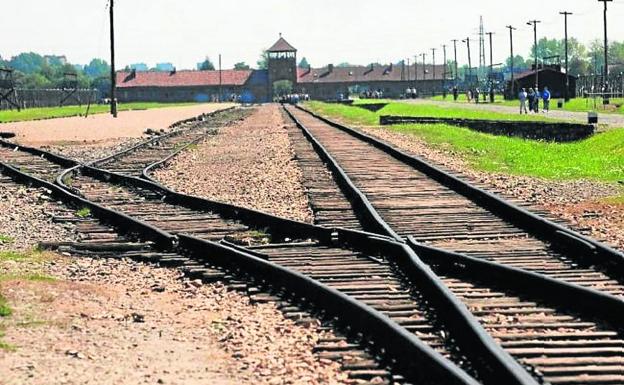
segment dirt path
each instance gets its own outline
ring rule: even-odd
[[[197,105],[161,108],[137,111],[120,111],[117,120],[108,114],[100,114],[92,115],[87,118],[75,117],[23,122],[8,123],[0,124],[0,132],[12,132],[16,134],[15,141],[26,145],[67,144],[76,143],[117,141],[121,138],[140,138],[148,127],[155,130],[165,129],[175,122],[231,106],[231,104],[201,104]]]
[[[478,109],[495,112],[508,113],[518,113],[519,109],[515,107],[498,105],[467,103],[463,102],[437,101],[426,99],[415,99],[411,100],[405,100],[404,103],[434,105],[447,106],[457,108],[474,109]],[[583,112],[563,111],[554,109],[549,112],[547,116],[558,119],[587,123],[587,113]],[[599,113],[599,123],[606,125],[610,128],[624,128],[624,115],[620,114],[611,114]]]

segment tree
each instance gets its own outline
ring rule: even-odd
[[[303,57],[300,62],[298,66],[300,67],[298,68],[309,68],[310,66],[310,65],[305,57]]]
[[[211,61],[209,57],[205,57],[207,58],[202,62],[200,66],[200,70],[204,71],[209,70],[215,70],[215,66],[214,65]]]
[[[337,67],[343,67],[341,68],[348,67],[352,66],[353,65],[347,62],[343,62],[338,64],[337,63]]]
[[[558,55],[563,58],[564,53],[564,49],[563,40],[543,38],[538,41],[537,46],[537,54],[539,62],[546,57],[550,57]],[[534,61],[535,59],[534,55],[535,49],[535,44],[531,48],[531,52],[529,58]]]
[[[268,69],[268,54],[267,50],[263,50],[259,59],[257,62],[257,65],[258,69]]]
[[[234,64],[234,69],[237,70],[249,70],[250,68],[251,67],[244,62],[239,62]]]
[[[25,74],[23,78],[20,79],[19,86],[28,89],[36,89],[53,88],[54,86],[52,82],[43,75],[38,73],[34,73],[30,74]]]
[[[576,76],[588,73],[589,67],[589,59],[588,55],[587,48],[575,38],[570,38],[568,42],[569,70],[569,74]],[[562,56],[562,63],[565,63],[565,58],[566,57]]]
[[[514,68],[514,72],[517,72],[525,70],[529,68],[526,64],[527,61],[520,55],[515,55],[514,58],[513,62]],[[506,73],[507,72],[511,70],[511,57],[508,57],[505,62],[505,65],[503,69]]]
[[[110,73],[110,67],[107,62],[101,59],[91,59],[91,62],[85,66],[83,70],[86,75],[91,78],[96,78],[101,76],[105,76]]]
[[[12,68],[19,71],[23,72],[25,74],[31,74],[39,71],[45,64],[45,59],[41,55],[31,52],[27,53],[21,53],[11,59],[9,63]]]

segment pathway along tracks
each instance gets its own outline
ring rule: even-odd
[[[438,247],[442,241],[446,247],[453,242],[474,245],[469,251],[482,258],[481,252],[487,250],[489,259],[548,274],[557,279],[573,277],[570,281],[618,295],[622,294],[621,285],[592,269],[582,270],[564,259],[543,242],[527,234],[380,150],[302,111],[289,107],[289,111],[312,141],[317,143],[317,150],[325,155],[329,163],[340,164],[345,172],[343,186],[351,182],[352,196],[360,187],[377,211],[370,207],[371,215],[377,215],[382,228],[388,221],[387,233],[396,237],[412,235],[411,243],[457,297],[461,299],[508,353],[533,370],[536,378],[555,384],[624,384],[624,342],[621,331],[621,324],[616,320],[611,327],[594,320],[591,310],[582,316],[572,310],[578,298],[568,300],[568,306],[548,306],[547,293],[541,295],[527,288],[532,282],[522,279],[514,285],[504,284],[502,275],[498,280],[488,274],[505,271],[504,266],[493,270],[476,259],[470,260],[460,255],[453,263],[451,254],[424,246],[417,241],[426,241]],[[513,251],[517,244],[528,254],[541,253],[529,259],[514,258]],[[621,309],[621,301],[611,297],[612,302]],[[540,264],[536,262],[545,258],[554,259]],[[393,232],[392,226],[398,227],[398,234]]]

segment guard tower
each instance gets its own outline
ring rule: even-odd
[[[280,33],[280,38],[272,47],[267,50],[268,58],[268,67],[270,94],[272,98],[278,95],[274,94],[290,84],[290,90],[294,89],[297,83],[297,69],[296,54],[297,50],[284,39]]]

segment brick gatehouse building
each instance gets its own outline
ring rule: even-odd
[[[266,102],[274,99],[277,92],[276,84],[280,84],[281,91],[286,83],[293,92],[306,93],[313,99],[334,99],[341,94],[380,90],[388,97],[400,97],[408,87],[415,87],[420,93],[429,94],[434,91],[440,92],[444,86],[444,75],[450,76],[443,65],[409,65],[400,64],[339,67],[331,65],[321,68],[297,68],[297,50],[281,37],[268,51],[268,70],[223,70],[201,71],[189,70],[165,72],[155,72],[123,71],[117,73],[118,98],[122,102],[142,101],[179,102],[227,100],[231,95],[240,95],[243,102]]]

